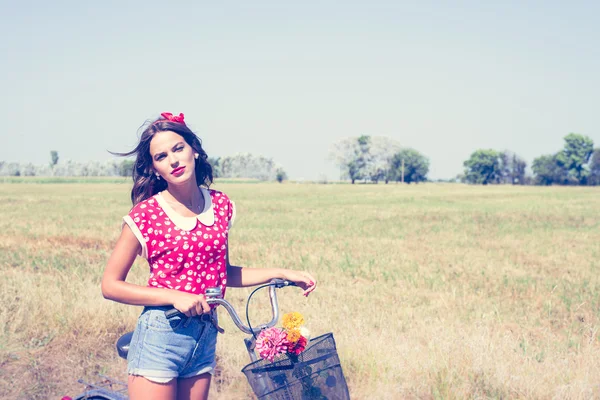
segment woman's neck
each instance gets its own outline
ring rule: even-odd
[[[190,180],[180,185],[168,185],[167,191],[174,200],[182,204],[187,207],[190,207],[195,205],[199,205],[202,197],[198,186],[195,182],[195,180]]]

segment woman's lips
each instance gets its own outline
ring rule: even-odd
[[[179,176],[184,173],[185,167],[185,166],[183,166],[175,169],[170,173],[175,176]]]

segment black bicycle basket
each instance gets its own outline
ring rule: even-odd
[[[274,361],[262,360],[251,363],[242,369],[258,399],[265,400],[349,400],[349,393],[337,352],[334,338],[332,333],[327,333],[311,340],[307,345],[305,350],[298,356],[286,354],[277,356]]]

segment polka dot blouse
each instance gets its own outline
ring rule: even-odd
[[[218,191],[200,188],[205,204],[204,210],[195,217],[184,217],[176,213],[160,193],[134,206],[128,215],[123,218],[141,244],[141,255],[147,259],[150,267],[150,276],[147,284],[151,287],[175,289],[195,294],[205,294],[206,288],[220,286],[225,293],[227,281],[227,255],[228,233],[235,217],[235,206],[225,194]]]

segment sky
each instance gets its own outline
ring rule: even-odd
[[[463,162],[478,148],[514,151],[531,164],[534,158],[561,150],[565,135],[574,132],[590,136],[600,148],[600,23],[600,2],[588,1],[393,1],[265,0],[243,1],[49,1],[2,2],[3,22],[0,26],[0,121],[0,160],[44,164],[50,161],[50,150],[58,150],[60,161],[110,160],[109,151],[125,152],[135,147],[141,124],[165,111],[185,114],[188,125],[197,133],[210,157],[249,153],[269,157],[282,166],[291,179],[339,179],[339,169],[329,157],[334,142],[358,135],[388,136],[430,158],[430,179],[450,179],[463,171]]]

